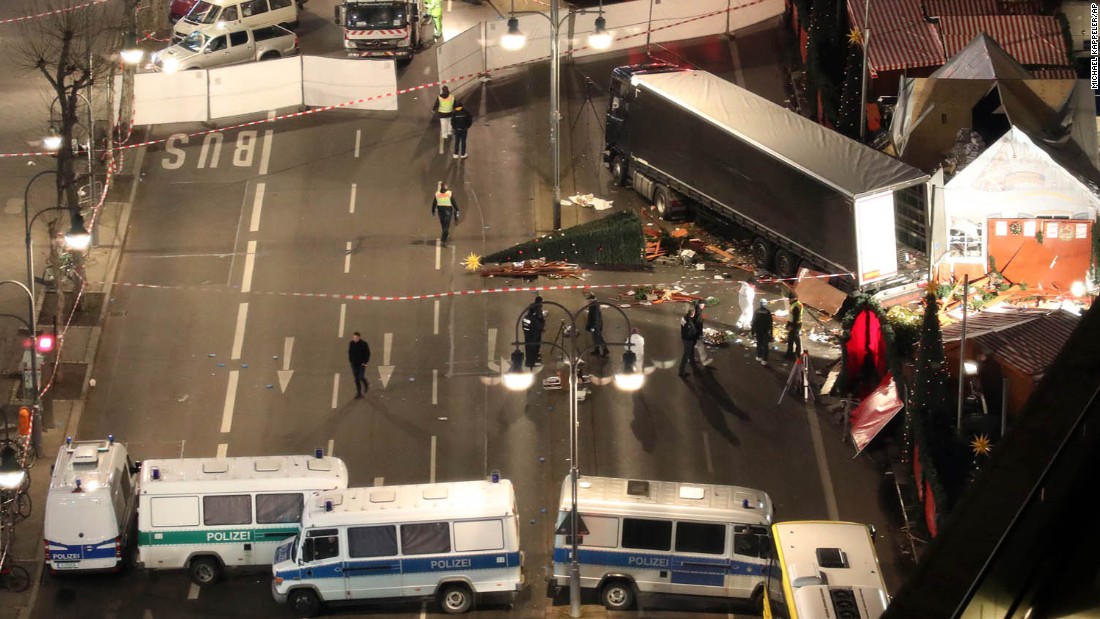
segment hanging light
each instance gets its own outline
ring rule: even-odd
[[[17,490],[22,486],[27,472],[21,467],[14,449],[8,441],[0,451],[0,489],[7,491]]]
[[[639,390],[643,386],[644,380],[644,375],[637,366],[637,355],[628,349],[623,355],[623,367],[622,372],[618,373],[614,376],[614,382],[617,388],[623,391],[631,392]]]
[[[87,249],[91,241],[91,236],[85,227],[83,218],[77,209],[73,209],[71,213],[71,226],[69,231],[65,235],[65,243],[70,249],[80,251]]]
[[[141,62],[144,56],[144,50],[137,45],[136,35],[131,32],[125,36],[122,49],[120,51],[120,55],[124,63],[131,65],[135,65]]]
[[[526,45],[527,39],[525,35],[519,31],[519,19],[513,16],[508,19],[508,30],[506,34],[501,37],[501,45],[505,50],[514,51],[521,49]]]
[[[595,30],[588,37],[589,46],[595,49],[608,49],[612,43],[612,34],[606,30],[606,21],[602,14],[595,19]]]
[[[534,374],[529,372],[525,372],[523,366],[524,355],[517,347],[511,355],[511,363],[508,371],[503,374],[502,381],[506,388],[513,391],[521,391],[529,389],[532,385],[534,380]]]
[[[62,138],[55,127],[51,124],[49,127],[47,135],[43,140],[43,147],[48,151],[57,151],[61,146],[62,142]]]

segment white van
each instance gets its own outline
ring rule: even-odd
[[[388,598],[436,598],[446,614],[468,612],[478,594],[517,594],[523,583],[517,507],[511,482],[494,477],[494,481],[476,481],[351,489],[317,494],[303,516],[301,534],[279,546],[273,568],[273,596],[281,603],[288,603],[300,617],[313,616],[328,602]]]
[[[60,449],[53,468],[46,501],[44,524],[45,561],[51,572],[94,570],[117,570],[123,566],[125,550],[129,547],[136,504],[135,492],[137,467],[130,461],[126,447],[109,436],[107,440],[74,442],[70,437]]]
[[[213,583],[221,576],[223,568],[270,565],[279,542],[297,533],[305,499],[315,491],[347,488],[347,468],[339,458],[322,456],[319,451],[315,456],[284,456],[148,460],[143,462],[139,491],[138,524],[138,561],[141,566],[152,569],[188,569],[193,582],[202,585]]]
[[[293,29],[298,27],[298,7],[295,0],[198,0],[188,13],[174,25],[172,43],[179,43],[193,31],[200,28],[216,24],[254,28],[277,25]]]
[[[768,531],[773,515],[772,501],[765,492],[742,487],[583,476],[578,483],[578,557],[581,587],[598,589],[601,601],[610,611],[633,607],[638,592],[653,592],[752,599],[757,605],[762,603],[764,569],[768,560]],[[559,586],[568,586],[571,548],[571,479],[567,477],[562,486],[559,523],[556,531],[553,556],[555,582]]]

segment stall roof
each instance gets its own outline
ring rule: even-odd
[[[1078,316],[1061,309],[1021,308],[1007,306],[971,314],[967,320],[967,340],[978,344],[988,351],[1001,363],[1014,368],[1030,376],[1041,376],[1053,362],[1080,321]],[[960,322],[943,327],[942,332],[944,344],[959,341],[962,326]]]
[[[873,77],[879,72],[942,65],[945,60],[944,50],[934,25],[926,20],[921,8],[920,0],[877,0],[869,4],[869,19],[871,32],[868,51],[868,64]],[[852,26],[862,31],[865,3],[858,0],[847,0],[848,12]]]
[[[963,50],[975,36],[984,33],[998,41],[1005,51],[1023,65],[1067,66],[1069,62],[1064,38],[1057,17],[1046,15],[968,15],[964,16],[942,16],[939,21],[943,37],[944,48],[948,56],[953,56]]]
[[[690,70],[636,75],[633,80],[683,106],[696,111],[724,130],[755,145],[853,198],[914,185],[928,180],[928,175],[909,165],[850,139],[716,76],[702,71]]]

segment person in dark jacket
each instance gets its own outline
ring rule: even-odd
[[[456,103],[454,111],[451,116],[451,126],[454,135],[453,154],[453,158],[466,158],[467,133],[472,125],[473,118],[470,112],[460,103]]]
[[[609,356],[609,350],[602,335],[603,322],[602,317],[602,312],[594,294],[588,293],[587,298],[590,303],[588,310],[586,326],[586,330],[591,334],[594,347],[593,353],[601,357],[605,358]]]
[[[768,347],[772,337],[773,323],[772,313],[767,308],[767,299],[759,299],[759,306],[754,312],[751,324],[751,330],[755,340],[757,348],[757,359],[761,365],[767,365]]]
[[[790,303],[789,320],[787,324],[788,338],[786,356],[787,359],[793,359],[797,356],[801,356],[802,352],[801,332],[804,309],[803,303],[799,302],[796,293],[791,291],[788,297]]]
[[[542,304],[544,299],[540,296],[536,296],[534,302],[528,309],[521,321],[525,345],[525,366],[532,369],[541,362],[541,344],[542,336],[545,325],[545,318]]]
[[[686,367],[689,363],[694,371],[698,371],[698,367],[694,353],[695,344],[698,339],[695,316],[696,308],[692,305],[680,320],[680,330],[683,347],[683,352],[679,368],[679,377],[687,376]]]
[[[695,347],[695,355],[699,364],[705,367],[709,367],[709,360],[703,339],[704,333],[704,310],[706,306],[705,302],[701,301],[697,301],[694,305],[694,319],[696,336]]]
[[[459,207],[451,191],[445,181],[440,181],[431,206],[431,214],[434,216],[438,213],[441,229],[441,245],[446,248],[452,218],[457,219],[459,215]]]
[[[363,398],[364,393],[368,391],[369,385],[365,377],[365,368],[370,358],[370,349],[368,343],[361,338],[360,332],[355,332],[353,335],[348,347],[348,358],[354,378],[356,390],[356,399]]]

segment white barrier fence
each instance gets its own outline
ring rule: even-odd
[[[587,36],[594,31],[596,13],[591,11],[566,14],[558,33],[563,54],[579,57],[638,47],[649,44],[702,37],[733,32],[781,15],[785,9],[783,0],[692,0],[688,2],[656,2],[652,0],[636,0],[602,7],[608,30],[612,35],[612,43],[609,49],[594,49],[587,46]],[[450,83],[453,90],[478,74],[522,63],[550,58],[551,23],[548,14],[517,15],[520,30],[528,40],[522,49],[514,51],[506,50],[500,45],[501,38],[507,31],[507,20],[482,22],[436,48],[439,81]]]
[[[296,106],[326,107],[335,106],[368,110],[397,110],[396,75],[393,61],[321,58],[310,56],[297,56],[288,58],[208,70],[188,70],[170,74],[145,73],[134,76],[135,124],[146,125],[182,122],[199,122]]]

